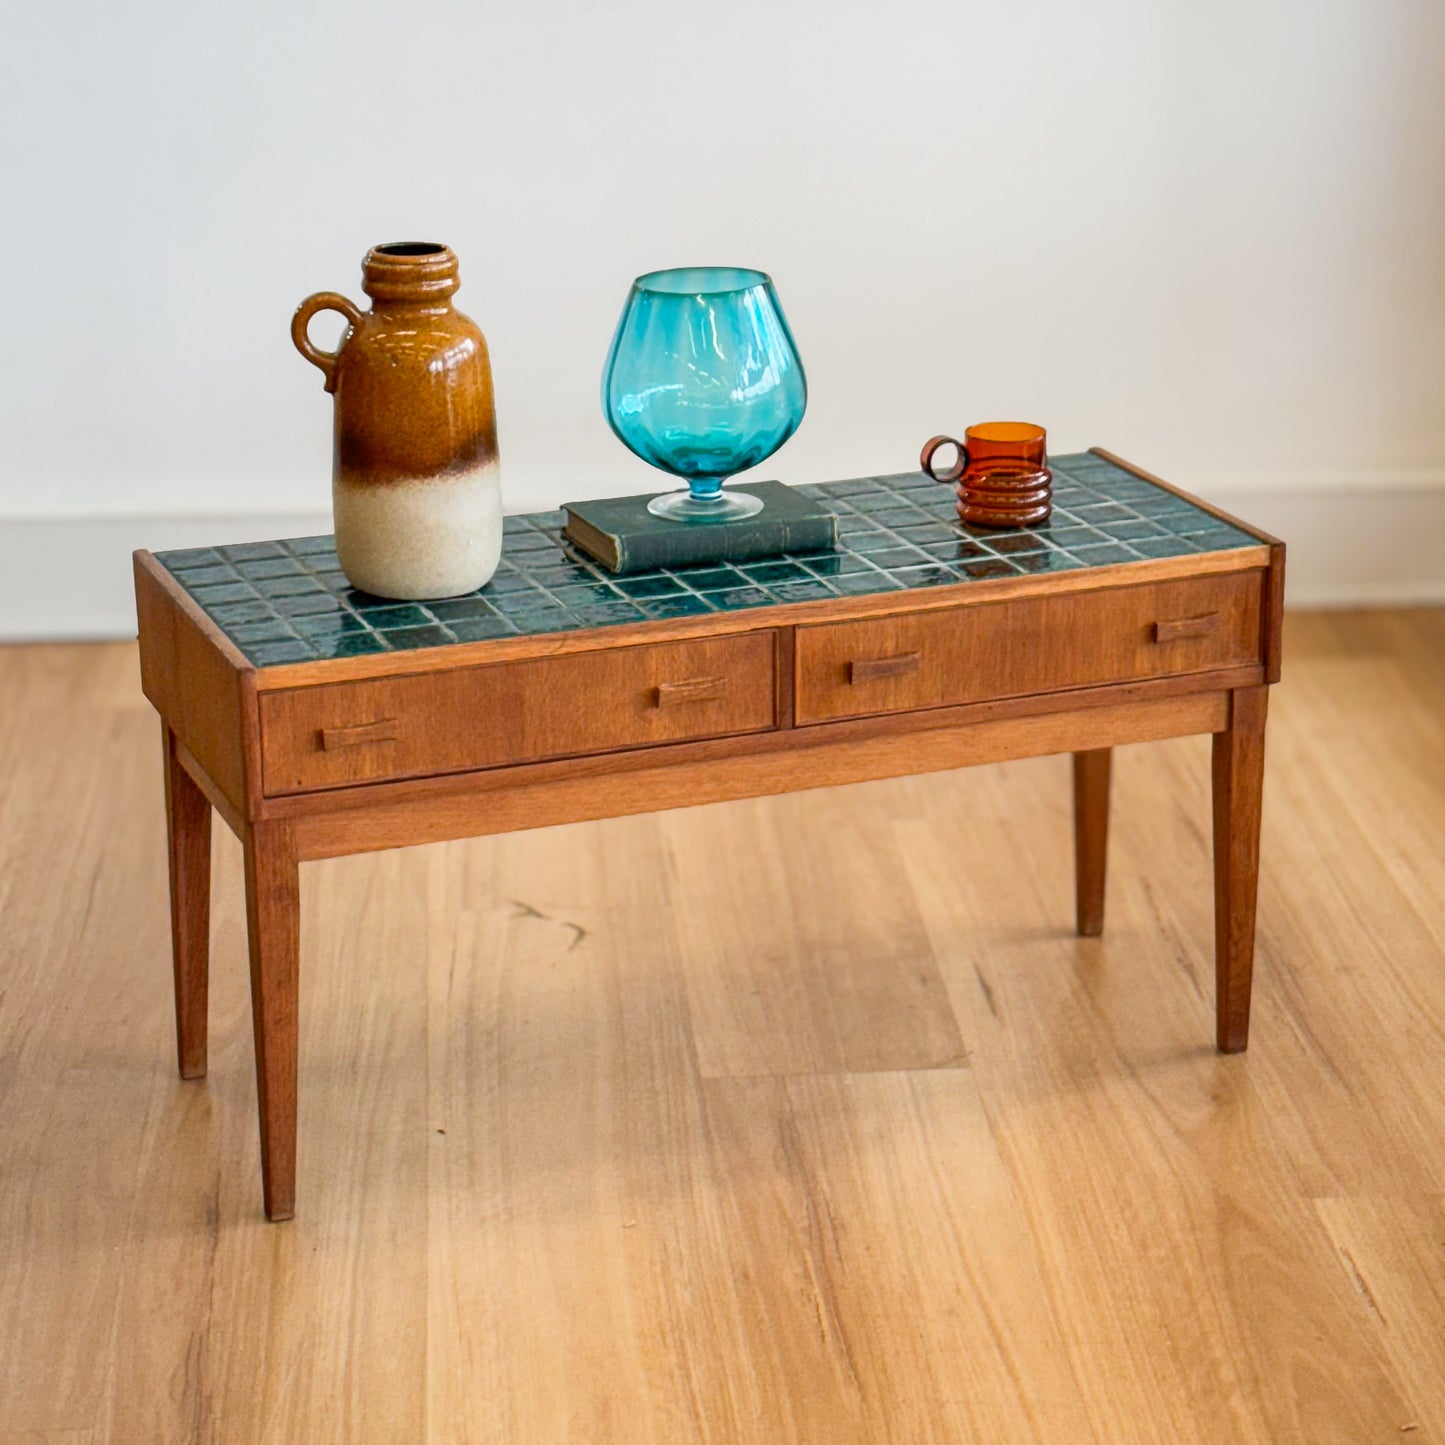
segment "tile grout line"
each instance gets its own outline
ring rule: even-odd
[[[562,535],[564,515],[560,510],[504,517],[502,563],[488,588],[459,598],[411,602],[371,599],[358,604],[339,569],[329,535],[157,554],[255,666],[398,651],[508,636],[536,635],[672,617],[713,615],[773,604],[909,590],[1003,576],[1032,575],[1248,545],[1248,538],[1196,506],[1088,455],[1054,460],[1055,512],[1048,526],[993,533],[957,522],[953,495],[914,472],[800,486],[800,493],[829,505],[840,523],[836,550],[647,571],[618,577],[578,551]]]

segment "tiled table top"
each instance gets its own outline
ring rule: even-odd
[[[1173,494],[1089,452],[1052,458],[1055,509],[1049,521],[1030,529],[992,531],[960,525],[952,489],[917,473],[834,482],[800,489],[834,509],[839,523],[838,549],[749,563],[694,566],[616,577],[560,539],[562,512],[507,517],[501,566],[486,587],[464,597],[425,603],[396,603],[354,590],[339,570],[331,536],[164,552],[157,558],[254,665],[265,666],[723,611],[1114,564],[1256,545],[1258,540]]]

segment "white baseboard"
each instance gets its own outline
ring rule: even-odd
[[[1366,479],[1337,477],[1312,480],[1287,478],[1268,484],[1225,483],[1201,494],[1238,516],[1283,539],[1287,543],[1286,605],[1303,608],[1388,607],[1445,603],[1445,474],[1412,472]]]
[[[1365,479],[1340,477],[1221,481],[1204,493],[1232,512],[1283,538],[1288,543],[1287,604],[1299,607],[1377,607],[1445,604],[1445,473],[1409,473]],[[196,517],[0,520],[0,641],[101,639],[132,636],[135,628],[130,552],[143,546],[151,551],[329,532],[328,513],[272,514]]]
[[[141,547],[155,551],[330,532],[330,513],[272,514],[242,516],[61,518],[0,521],[0,641],[109,639],[134,636],[136,628],[131,553]]]

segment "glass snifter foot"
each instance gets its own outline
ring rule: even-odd
[[[720,484],[708,492],[698,491],[694,482],[692,489],[675,491],[655,496],[649,501],[647,509],[651,514],[678,522],[707,523],[736,521],[755,515],[765,507],[762,499],[751,493],[724,490]]]
[[[643,460],[688,481],[689,490],[655,497],[647,505],[651,514],[689,524],[727,522],[754,515],[764,507],[759,497],[724,490],[723,481],[769,458],[797,429],[806,407],[806,382],[796,349],[769,277],[763,272],[729,267],[705,267],[653,272],[634,281],[610,350],[603,376],[603,410],[618,438]]]

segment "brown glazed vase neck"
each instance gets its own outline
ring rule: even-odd
[[[448,246],[433,243],[405,242],[374,246],[364,258],[362,288],[378,307],[421,307],[431,310],[448,310],[459,284],[457,257]]]

